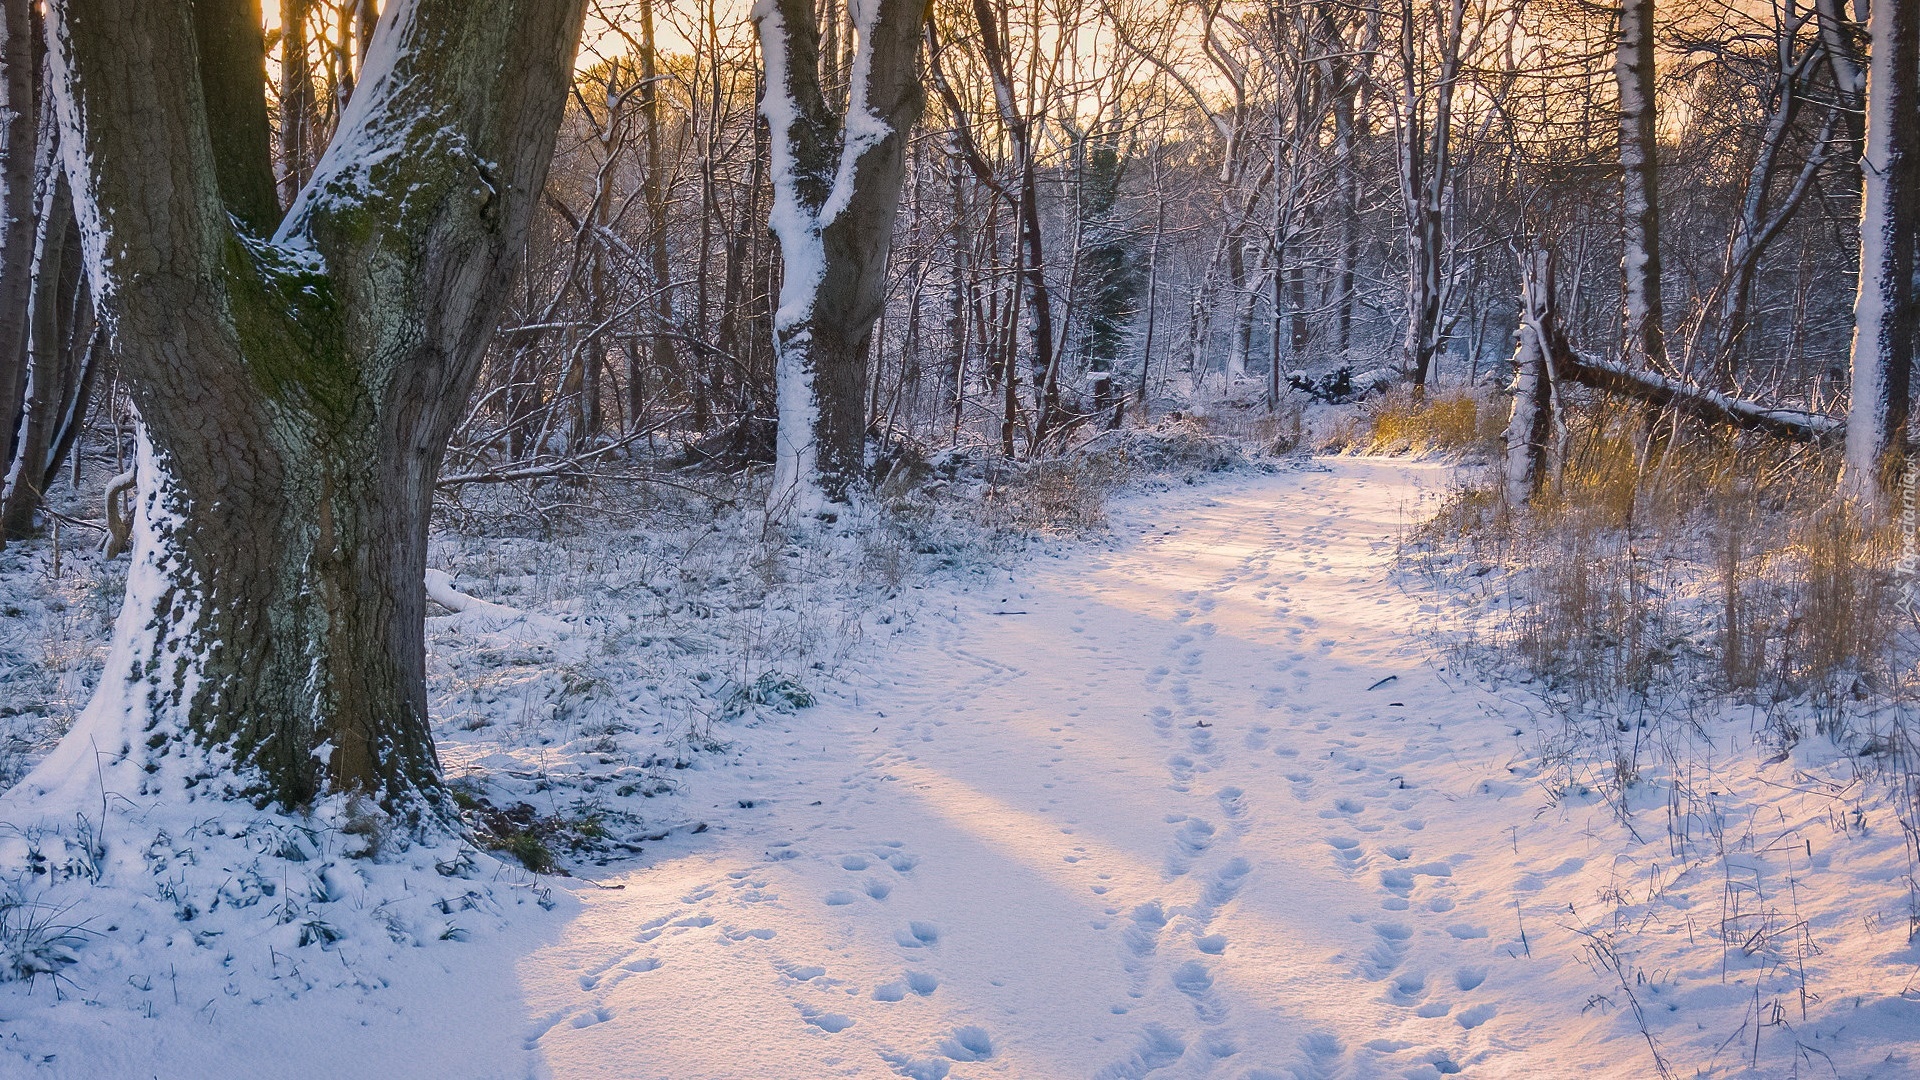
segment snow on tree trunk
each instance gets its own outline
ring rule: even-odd
[[[67,184],[57,174],[51,175],[40,200],[30,280],[25,356],[27,376],[18,430],[0,504],[0,533],[11,539],[31,535],[42,499],[47,463],[66,390],[61,379],[67,328],[63,315],[72,310],[78,282],[72,266],[64,265],[72,238],[72,206]]]
[[[1233,299],[1232,318],[1226,363],[1226,379],[1230,385],[1246,379],[1250,351],[1254,310],[1254,295],[1247,270],[1246,243],[1242,237],[1234,236],[1227,240],[1227,265],[1229,285]]]
[[[1658,185],[1655,86],[1654,0],[1621,0],[1619,40],[1615,70],[1620,102],[1620,158],[1623,176],[1623,307],[1627,360],[1632,365],[1657,369],[1665,365],[1657,189]]]
[[[820,81],[820,36],[813,5],[807,0],[758,0],[753,10],[766,74],[761,110],[771,132],[772,229],[780,246],[783,270],[774,322],[775,374],[778,423],[771,507],[791,520],[821,512],[829,501],[845,501],[864,469],[866,421],[864,403],[872,329],[884,305],[885,269],[904,176],[906,138],[923,105],[916,67],[927,0],[858,0],[849,7],[856,42],[844,118],[832,112]]]
[[[261,80],[206,80],[197,69],[192,0],[68,0],[50,9],[61,140],[92,281],[143,424],[134,566],[109,665],[77,730],[27,784],[58,786],[70,766],[92,778],[94,743],[130,793],[241,796],[298,808],[332,792],[361,792],[423,829],[449,814],[427,725],[422,586],[432,486],[448,433],[461,417],[549,164],[585,0],[400,0],[387,7],[334,140],[271,239],[252,230],[243,211],[270,178],[265,125],[251,124],[252,140],[214,139],[213,129],[264,110]]]
[[[1513,506],[1525,505],[1542,483],[1550,436],[1553,404],[1550,352],[1554,321],[1553,266],[1550,252],[1536,249],[1521,256],[1520,269],[1523,289],[1514,378],[1511,386],[1512,408],[1506,434],[1506,501]]]
[[[39,36],[31,0],[0,0],[0,462],[8,459],[22,413],[27,379],[26,336],[30,298],[31,264],[35,247],[34,213],[36,165],[42,161],[40,82],[37,60]]]
[[[1844,494],[1882,510],[1887,504],[1887,480],[1904,465],[1916,313],[1913,280],[1916,230],[1920,230],[1920,126],[1920,9],[1908,0],[1874,0],[1868,21],[1872,44],[1868,71],[1860,266],[1852,360],[1852,393],[1841,487]]]

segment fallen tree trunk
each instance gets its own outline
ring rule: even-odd
[[[1604,392],[1637,399],[1655,407],[1674,407],[1682,413],[1709,422],[1726,424],[1745,430],[1752,430],[1792,441],[1824,443],[1840,439],[1846,426],[1842,419],[1804,410],[1770,407],[1695,386],[1652,371],[1630,369],[1616,363],[1579,356],[1567,348],[1553,357],[1558,378]]]

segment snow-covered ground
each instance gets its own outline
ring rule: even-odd
[[[611,1078],[1233,1077],[1658,1076],[1655,1051],[1676,1075],[1908,1077],[1920,1031],[1920,954],[1907,944],[1904,840],[1890,811],[1842,757],[1804,744],[1794,757],[1764,762],[1751,739],[1719,734],[1712,783],[1647,769],[1626,820],[1543,761],[1534,702],[1453,671],[1430,631],[1446,604],[1394,570],[1398,535],[1448,483],[1444,466],[1333,457],[1274,474],[1243,473],[1117,500],[1107,539],[1048,545],[1008,571],[914,578],[809,709],[758,711],[725,731],[733,753],[675,776],[680,829],[580,878],[542,878],[552,906],[499,904],[468,915],[468,941],[415,933],[388,949],[303,947],[288,963],[342,968],[260,996],[196,968],[186,989],[149,985],[154,1017],[38,996],[0,1001],[0,1076]]]

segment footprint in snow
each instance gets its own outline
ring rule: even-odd
[[[1173,1064],[1181,1059],[1186,1051],[1186,1042],[1176,1033],[1158,1024],[1149,1024],[1143,1031],[1136,1049],[1127,1059],[1110,1064],[1094,1074],[1094,1080],[1142,1080],[1154,1071]]]
[[[964,1026],[955,1029],[949,1037],[941,1040],[938,1046],[939,1051],[955,1061],[966,1062],[986,1061],[994,1055],[992,1040],[988,1032],[977,1026]]]
[[[1349,874],[1356,873],[1366,865],[1366,858],[1358,840],[1350,837],[1335,836],[1328,838],[1328,844],[1333,848],[1336,860],[1342,870]]]
[[[1188,818],[1176,835],[1175,842],[1178,849],[1190,857],[1197,856],[1206,850],[1211,844],[1216,830],[1210,823],[1198,818]]]
[[[1300,1038],[1299,1045],[1304,1060],[1292,1070],[1290,1080],[1333,1080],[1341,1074],[1341,1060],[1345,1051],[1337,1037],[1328,1033],[1313,1033]],[[1256,1075],[1261,1080],[1280,1080],[1281,1074],[1249,1074],[1249,1080],[1255,1080]]]
[[[1214,750],[1213,741],[1213,732],[1208,728],[1196,727],[1191,730],[1189,737],[1190,747],[1194,753],[1203,757],[1211,754]]]
[[[831,1034],[837,1034],[851,1027],[854,1023],[853,1019],[842,1014],[834,1013],[803,1013],[803,1019],[809,1024]]]
[[[1497,1014],[1497,1008],[1491,1004],[1483,1003],[1463,1010],[1454,1018],[1461,1027],[1470,1030],[1480,1026]]]
[[[1241,788],[1230,786],[1221,789],[1216,795],[1223,812],[1233,824],[1236,832],[1244,832],[1246,828],[1246,820],[1247,811],[1244,792]]]
[[[1176,988],[1190,999],[1197,1017],[1205,1024],[1220,1024],[1226,1017],[1226,1008],[1213,991],[1213,976],[1204,965],[1196,961],[1188,961],[1178,966],[1172,974],[1172,981]]]
[[[570,1022],[572,1027],[577,1029],[589,1027],[612,1019],[612,1012],[603,1007],[587,1011],[574,1016]]]
[[[858,897],[856,893],[846,890],[834,890],[827,893],[824,898],[825,905],[832,907],[851,905],[857,901]]]
[[[923,948],[937,944],[940,934],[938,928],[930,923],[915,921],[909,923],[908,928],[895,932],[896,941],[902,948]]]
[[[914,1059],[907,1055],[888,1051],[876,1051],[881,1059],[898,1075],[911,1080],[946,1080],[950,1073],[951,1068],[947,1061],[938,1059]]]
[[[1417,1003],[1427,983],[1424,974],[1409,971],[1401,973],[1394,977],[1389,987],[1387,996],[1391,1003],[1404,1007],[1411,1006]]]
[[[1368,978],[1378,980],[1386,978],[1398,967],[1407,948],[1407,942],[1413,932],[1402,923],[1379,923],[1374,926],[1376,937],[1375,943],[1368,949],[1361,961],[1361,969]]]
[[[1232,900],[1239,892],[1252,868],[1248,860],[1242,857],[1234,857],[1213,872],[1202,894],[1202,900],[1209,908],[1218,908]]]

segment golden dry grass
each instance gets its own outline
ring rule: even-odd
[[[1496,447],[1503,422],[1500,412],[1485,397],[1468,390],[1445,390],[1416,395],[1411,388],[1399,387],[1363,406],[1361,431],[1353,433],[1361,437],[1344,440],[1350,445],[1358,445],[1373,453],[1445,453],[1486,452]]]
[[[1458,493],[1409,539],[1430,548],[1462,552],[1508,569],[1523,595],[1494,636],[1530,670],[1585,696],[1645,690],[1664,675],[1707,672],[1721,691],[1775,701],[1805,696],[1821,702],[1900,686],[1908,673],[1898,655],[1893,565],[1900,549],[1897,526],[1873,524],[1833,496],[1838,463],[1833,452],[1647,419],[1638,409],[1602,406],[1576,411],[1569,420],[1564,464],[1526,508],[1505,506],[1499,482]],[[1675,662],[1688,654],[1705,663],[1680,673]]]

